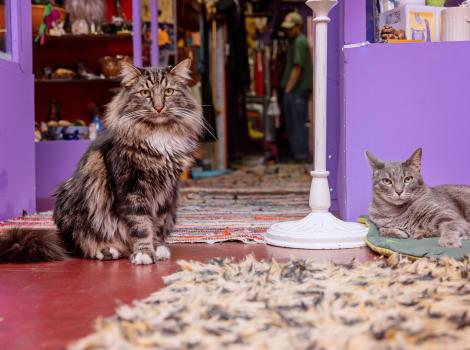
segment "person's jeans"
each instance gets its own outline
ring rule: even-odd
[[[295,160],[308,160],[308,129],[307,125],[308,117],[308,100],[309,94],[304,92],[291,92],[284,94],[283,102],[283,110],[290,148]]]

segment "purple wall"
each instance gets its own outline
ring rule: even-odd
[[[35,212],[35,199],[34,186],[35,182],[34,159],[34,82],[32,72],[31,2],[27,0],[21,0],[12,2],[11,12],[12,34],[12,61],[0,60],[0,200],[0,220],[2,220],[21,215],[22,211]]]
[[[88,140],[82,140],[78,141],[48,141],[36,143],[36,195],[39,202],[50,198],[60,184],[71,176],[75,170],[80,159],[87,149],[90,143]]]
[[[344,43],[349,44],[362,42],[366,40],[366,0],[340,0],[339,4],[344,12]]]
[[[467,62],[470,55],[470,42],[414,44],[375,44],[360,48],[344,49],[344,104],[341,119],[341,151],[344,157],[340,163],[341,215],[352,221],[360,215],[366,213],[371,197],[370,170],[364,156],[365,150],[370,150],[381,158],[391,160],[401,160],[406,158],[418,147],[423,146],[423,171],[426,182],[431,185],[447,183],[462,183],[470,185],[470,100],[468,96],[468,89],[470,78],[470,67]]]

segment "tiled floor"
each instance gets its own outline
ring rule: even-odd
[[[287,249],[263,245],[248,245],[240,243],[224,243],[212,245],[203,244],[183,245],[172,245],[172,259],[152,266],[135,266],[124,260],[103,262],[99,261],[78,259],[61,262],[19,265],[15,264],[0,265],[0,350],[32,349],[42,350],[62,349],[72,341],[89,333],[92,329],[93,320],[100,315],[107,316],[112,315],[116,306],[122,303],[128,303],[136,299],[141,299],[163,286],[162,276],[173,273],[177,268],[177,260],[190,259],[205,261],[211,257],[222,257],[233,256],[239,259],[249,254],[254,254],[258,259],[275,258],[279,260],[314,257],[320,259],[330,259],[340,262],[347,262],[354,258],[361,261],[373,259],[375,255],[366,248],[335,251],[314,251]]]

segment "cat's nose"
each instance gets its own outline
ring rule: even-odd
[[[403,192],[402,188],[401,190],[397,190],[397,188],[395,191],[398,195],[399,197]]]
[[[155,110],[159,113],[163,110],[164,106],[162,105],[157,105],[159,106],[154,106]]]

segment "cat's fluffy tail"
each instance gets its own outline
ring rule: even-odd
[[[66,259],[67,255],[66,249],[57,229],[35,229],[13,228],[0,237],[0,263],[14,262],[19,263],[58,261]]]

